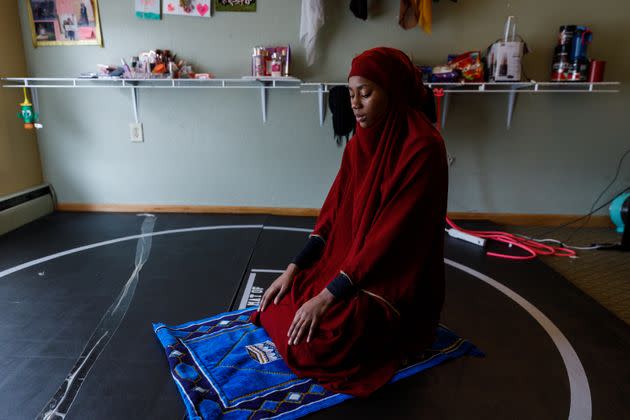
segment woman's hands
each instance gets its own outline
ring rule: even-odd
[[[294,277],[298,270],[297,265],[291,263],[287,268],[272,284],[264,293],[260,303],[258,311],[262,313],[272,300],[274,304],[278,304],[290,289]]]
[[[309,343],[323,315],[333,302],[335,298],[333,294],[325,288],[318,295],[303,304],[298,310],[295,315],[292,323],[288,331],[289,345],[297,345],[306,333],[308,333],[306,340]]]
[[[324,288],[319,294],[303,304],[296,313],[288,331],[289,345],[297,345],[306,334],[306,341],[309,342],[313,336],[322,317],[333,302],[335,297],[328,289]],[[263,312],[271,303],[278,304],[290,289],[294,277],[298,270],[298,266],[292,263],[287,268],[272,284],[265,292],[262,297],[258,311]]]

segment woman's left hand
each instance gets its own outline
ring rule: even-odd
[[[324,288],[321,293],[303,304],[298,310],[295,315],[292,323],[288,331],[288,345],[297,345],[306,333],[308,333],[306,340],[308,343],[311,340],[322,316],[333,302],[335,298],[329,290]]]

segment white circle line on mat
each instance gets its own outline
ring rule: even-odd
[[[91,244],[74,248],[37,259],[0,271],[0,278],[1,278],[16,272],[50,260],[99,247],[137,239],[147,236],[158,236],[172,234],[185,233],[216,230],[237,229],[260,229],[264,227],[263,225],[220,225],[216,226],[209,226],[190,228],[177,229],[127,236]]]
[[[493,287],[514,301],[532,316],[548,334],[557,348],[562,358],[566,368],[570,387],[570,399],[569,420],[590,420],[592,416],[592,408],[590,388],[586,374],[578,356],[568,340],[555,324],[531,303],[509,288],[486,275],[454,261],[444,258],[446,264],[465,272]]]
[[[569,420],[590,420],[592,416],[592,407],[590,389],[586,374],[577,354],[566,337],[562,333],[557,326],[538,309],[524,298],[504,285],[484,274],[454,261],[445,258],[444,263],[465,272],[493,287],[514,301],[531,315],[542,327],[550,337],[557,348],[564,362],[569,381],[570,391],[570,397]],[[0,278],[4,277],[19,271],[54,259],[99,247],[136,239],[146,236],[157,236],[173,234],[218,230],[241,229],[258,229],[309,233],[312,229],[275,226],[253,225],[216,225],[190,228],[176,229],[122,237],[74,248],[37,259],[0,271]]]

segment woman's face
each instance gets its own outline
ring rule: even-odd
[[[388,98],[386,93],[380,86],[373,82],[360,76],[353,76],[349,78],[349,90],[351,106],[357,121],[362,128],[369,128],[386,113],[388,105]]]

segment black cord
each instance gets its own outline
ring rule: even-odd
[[[617,179],[619,175],[621,168],[622,164],[624,160],[630,152],[630,148],[624,152],[624,153],[618,162],[616,171],[613,179],[599,195],[593,203],[587,216],[584,222],[579,226],[572,231],[569,235],[563,242],[566,242],[570,240],[572,236],[585,226],[590,220],[592,215],[595,211],[593,210],[601,198],[609,189],[613,185]],[[616,194],[610,202],[620,194]]]
[[[609,204],[620,195],[630,190],[630,184],[625,189],[621,191],[616,194],[608,201],[597,208],[591,211],[587,214],[574,220],[568,222],[553,228],[553,229],[547,231],[536,235],[539,236],[545,236],[562,228],[571,225],[591,216],[593,214],[600,210]],[[566,242],[566,240],[560,242]]]
[[[620,172],[621,166],[624,160],[630,152],[629,148],[623,155],[620,159],[618,163],[616,172],[614,178],[608,185],[600,194],[593,204],[592,208],[591,206],[591,210],[592,212],[593,208],[596,204],[601,198],[604,194],[614,183],[617,179]]]

